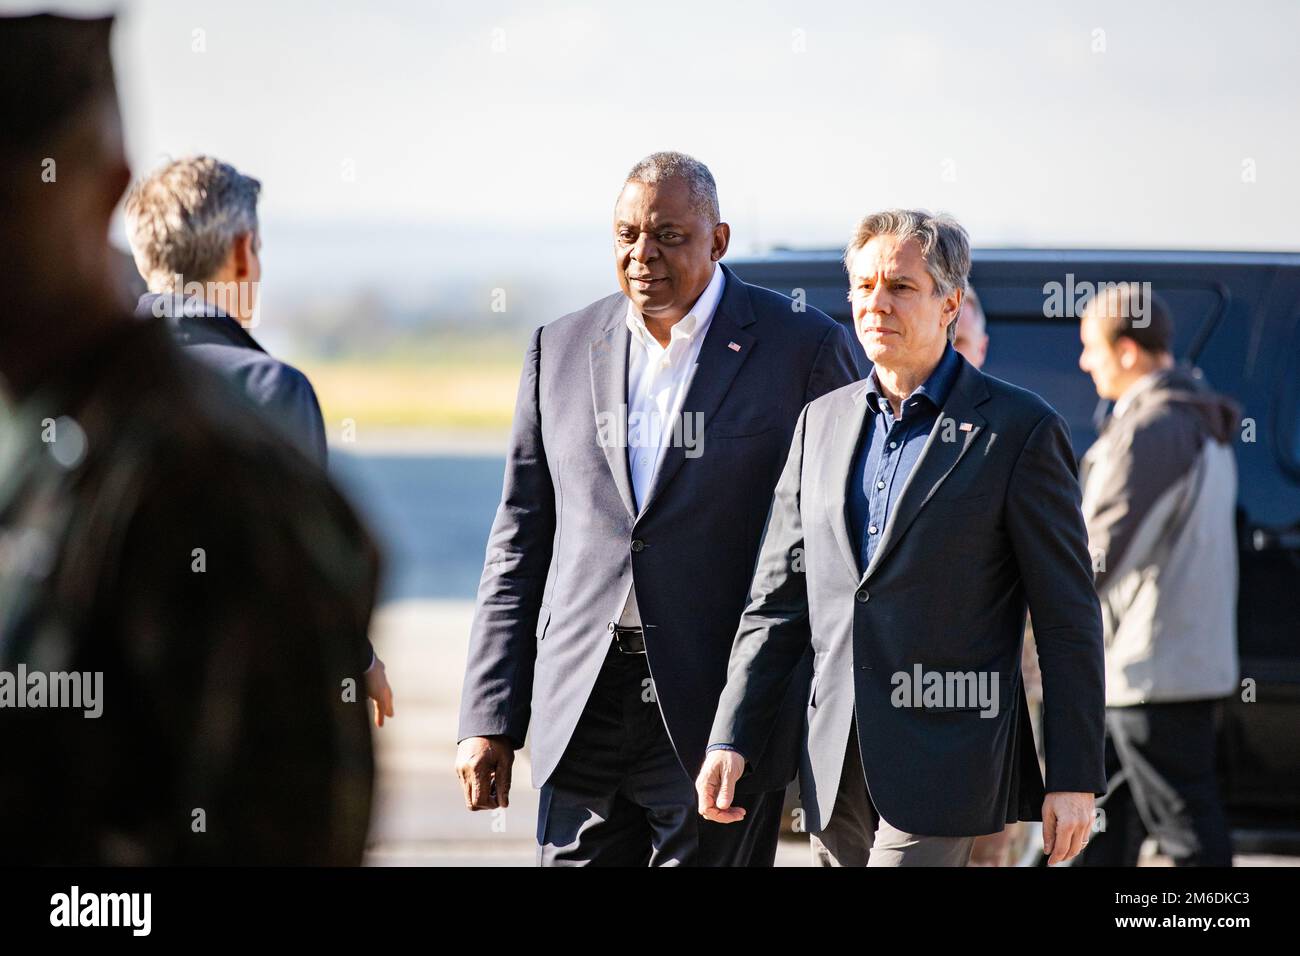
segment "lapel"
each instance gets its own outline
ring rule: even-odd
[[[987,421],[974,409],[989,398],[981,373],[962,358],[960,371],[949,396],[928,437],[922,452],[902,490],[883,531],[882,538],[861,580],[869,578],[935,493],[985,427]],[[959,430],[962,423],[972,425],[968,431]]]
[[[600,331],[590,346],[590,367],[597,442],[602,449],[622,502],[630,517],[635,517],[636,511],[626,451],[628,355],[630,333],[624,320],[628,301],[623,295],[613,296],[600,324]]]
[[[824,466],[823,486],[827,489],[826,505],[833,533],[854,579],[861,577],[857,545],[853,543],[848,524],[847,505],[847,488],[853,474],[853,463],[869,412],[866,398],[869,382],[863,381],[853,390],[853,402],[837,416]]]
[[[729,268],[719,264],[725,276],[724,291],[706,334],[679,415],[696,415],[705,428],[729,390],[733,380],[753,349],[756,337],[744,329],[755,322],[746,286]],[[643,516],[663,492],[685,460],[685,449],[680,441],[671,441],[664,449],[638,517]],[[626,397],[626,371],[624,371],[623,393]],[[703,427],[694,433],[703,437]],[[739,350],[731,348],[732,343],[739,346]]]

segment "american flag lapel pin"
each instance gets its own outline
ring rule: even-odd
[[[735,352],[741,351],[741,345],[734,341],[730,341],[728,344],[728,348]]]
[[[973,427],[972,423],[966,422],[962,422],[959,426],[959,430],[965,432],[971,432]]]

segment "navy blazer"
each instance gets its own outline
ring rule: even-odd
[[[659,709],[683,769],[692,779],[700,768],[775,485],[800,411],[806,403],[865,374],[865,359],[851,332],[821,312],[745,282],[722,265],[727,284],[704,340],[681,410],[703,424],[702,443],[688,454],[683,442],[665,449],[641,509],[634,504],[625,443],[616,424],[627,413],[628,299],[619,292],[535,331],[524,361],[501,501],[490,535],[471,636],[458,737],[504,735],[521,747],[530,727],[534,785],[543,786],[565,751],[611,644],[610,632],[633,580]],[[752,790],[780,788],[794,776],[805,687],[795,690],[785,743],[774,741],[764,774],[745,781]]]
[[[1103,636],[1068,429],[1063,419],[1040,397],[980,372],[962,358],[960,371],[865,568],[846,515],[846,494],[856,447],[868,416],[865,381],[840,389],[809,405],[801,417],[776,494],[747,609],[741,621],[710,742],[734,747],[761,771],[763,742],[781,721],[784,680],[810,648],[815,655],[800,778],[806,824],[811,832],[825,828],[834,806],[854,717],[869,795],[882,818],[903,831],[938,836],[968,836],[998,832],[1008,821],[1040,819],[1044,790],[1105,793]],[[1028,607],[1042,676],[1046,783],[1039,769],[1021,675],[1021,648]],[[970,675],[996,693],[997,707],[982,707],[969,697],[923,701],[897,691],[919,674]]]
[[[327,460],[327,444],[322,415],[314,389],[304,374],[295,368],[270,356],[241,324],[210,304],[185,302],[181,310],[175,310],[175,297],[169,294],[148,293],[139,300],[136,313],[139,318],[164,318],[177,342],[194,358],[215,369],[231,382],[297,447],[324,468]]]
[[[188,355],[216,371],[259,410],[264,418],[294,446],[324,470],[327,463],[327,444],[322,414],[312,385],[301,371],[270,356],[241,324],[209,303],[185,299],[180,310],[175,309],[177,297],[170,294],[148,293],[140,298],[136,311],[137,318],[165,321],[173,338]],[[367,670],[375,660],[373,648],[368,641],[362,670]]]

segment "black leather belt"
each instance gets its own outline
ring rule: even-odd
[[[612,622],[607,627],[613,637],[613,647],[623,654],[646,654],[642,628],[621,627]]]

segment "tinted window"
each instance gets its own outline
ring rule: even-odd
[[[1282,372],[1276,394],[1276,410],[1278,455],[1283,465],[1293,476],[1300,478],[1300,319],[1297,319],[1292,331],[1285,361],[1281,363]]]

